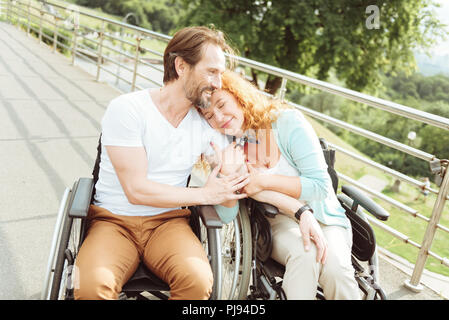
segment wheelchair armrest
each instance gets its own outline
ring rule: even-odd
[[[93,178],[80,178],[74,185],[72,189],[72,202],[68,213],[70,217],[79,218],[86,218],[88,213],[89,207],[90,206],[93,187]]]
[[[201,206],[197,206],[198,210],[198,212],[204,225],[209,229],[218,229],[222,228],[223,224],[215,209],[212,205],[199,205]]]
[[[342,186],[342,192],[348,196],[353,200],[353,210],[356,211],[357,204],[361,206],[375,217],[380,220],[385,221],[389,218],[389,213],[383,208],[371,199],[359,189],[353,186]]]
[[[262,202],[256,201],[254,201],[255,203],[256,208],[258,209],[270,218],[274,218],[279,212],[279,209],[276,207],[270,204]]]

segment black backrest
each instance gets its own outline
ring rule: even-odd
[[[92,194],[91,203],[93,202],[96,191],[95,185],[98,180],[99,176],[100,165],[101,157],[101,152],[102,148],[101,141],[101,133],[100,135],[97,147],[97,155],[96,159],[92,173],[93,179],[93,190]]]
[[[327,143],[324,138],[320,138],[319,140],[322,148],[325,160],[328,166],[328,172],[332,181],[332,185],[335,193],[337,193],[338,183],[338,177],[336,172],[334,168],[335,162],[335,151],[334,149],[330,149]]]

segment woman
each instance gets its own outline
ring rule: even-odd
[[[248,137],[243,149],[250,175],[250,183],[241,191],[256,200],[273,204],[283,213],[270,220],[273,234],[273,247],[272,258],[286,267],[283,283],[283,287],[288,299],[315,299],[317,284],[321,285],[326,299],[360,299],[359,289],[354,277],[354,270],[351,263],[352,231],[348,220],[334,193],[318,138],[310,124],[299,111],[277,101],[264,96],[249,82],[231,71],[226,71],[222,78],[222,89],[214,91],[209,108],[200,111],[213,128],[224,134],[239,138]],[[223,220],[231,221],[234,216],[224,216],[233,210],[222,208],[218,211]]]

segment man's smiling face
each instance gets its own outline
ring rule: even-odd
[[[225,57],[223,51],[219,46],[212,44],[206,44],[203,50],[203,57],[196,65],[191,67],[189,66],[184,78],[184,89],[186,97],[193,105],[198,107],[201,109],[206,108],[210,106],[212,93],[215,90],[221,88],[221,76],[225,69]]]

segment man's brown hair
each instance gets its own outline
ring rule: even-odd
[[[180,57],[192,67],[196,65],[201,60],[203,52],[204,45],[209,43],[217,45],[225,52],[232,55],[235,55],[234,51],[226,42],[224,34],[221,31],[201,26],[194,27],[187,27],[177,31],[168,44],[164,52],[164,76],[163,80],[164,84],[179,78],[175,68],[175,58]]]

